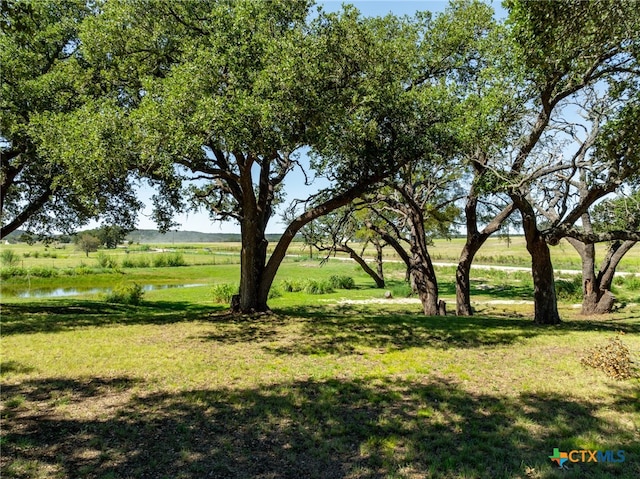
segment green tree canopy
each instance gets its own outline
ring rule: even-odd
[[[78,115],[86,106],[87,99],[94,97],[96,90],[85,60],[79,50],[78,27],[92,12],[88,3],[80,0],[37,1],[6,1],[0,5],[0,57],[1,71],[0,118],[1,144],[0,197],[1,237],[23,226],[41,232],[54,230],[67,231],[101,216],[111,223],[134,225],[135,213],[140,206],[133,193],[125,171],[86,161],[85,150],[67,151],[58,147],[72,134],[67,117],[77,115],[75,127],[83,135],[91,136],[92,122]]]

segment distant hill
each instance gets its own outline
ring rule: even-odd
[[[135,243],[197,243],[204,242],[208,243],[219,242],[241,242],[241,238],[240,234],[226,233],[208,233],[193,231],[172,231],[162,234],[157,230],[143,229],[131,231],[126,237],[126,240]],[[13,243],[18,242],[21,235],[26,232],[22,230],[16,230],[2,239],[3,242],[7,241]],[[266,234],[267,240],[271,243],[277,242],[281,236],[280,234]],[[61,235],[51,235],[54,240],[61,238]],[[67,239],[67,241],[72,241],[72,239]],[[296,239],[293,241],[300,241]]]
[[[241,238],[240,234],[226,233],[207,233],[192,231],[171,231],[163,234],[155,230],[143,229],[145,230],[137,230],[133,231],[126,236],[126,240],[136,243],[192,243],[205,242],[209,243],[214,242],[241,242]],[[281,236],[280,234],[266,234],[268,242],[277,242]]]

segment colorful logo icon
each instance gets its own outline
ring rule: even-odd
[[[549,456],[548,456],[551,460],[552,462],[556,462],[558,466],[558,467],[562,468],[565,462],[568,461],[568,454],[565,452],[561,452],[560,453],[559,448],[554,448],[553,453],[553,455]]]

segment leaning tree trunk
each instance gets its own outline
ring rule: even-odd
[[[472,238],[468,237],[461,253],[456,271],[456,314],[459,316],[471,316],[473,312],[471,304],[470,283],[470,272],[474,257],[477,252],[484,241],[480,242],[474,241]]]
[[[467,232],[466,241],[460,256],[456,272],[456,315],[461,316],[470,316],[474,313],[471,306],[470,283],[470,273],[474,258],[478,251],[491,235],[497,231],[508,218],[515,209],[513,203],[507,204],[480,232],[478,227],[477,210],[478,198],[474,187],[472,185],[465,206],[465,219]],[[484,170],[481,164],[476,163],[477,173],[479,177]],[[486,158],[483,153],[480,157],[482,164],[486,163]]]
[[[382,281],[382,286],[379,287],[384,287],[384,279],[383,256],[383,247],[379,240],[374,240],[374,244],[376,248],[376,256],[375,260],[376,264],[376,272],[378,276]]]
[[[474,313],[471,306],[470,289],[470,271],[476,254],[485,243],[490,236],[498,230],[514,209],[513,204],[507,206],[479,233],[477,229],[475,206],[476,201],[467,202],[467,235],[465,244],[462,249],[456,271],[456,314],[459,316],[470,316]],[[473,212],[468,210],[473,207]]]
[[[352,259],[354,259],[363,270],[366,273],[373,279],[376,284],[376,287],[380,288],[384,288],[385,284],[383,277],[382,277],[366,263],[365,259],[361,256],[354,250],[347,245],[342,245],[338,247],[343,249],[343,251],[348,253]]]
[[[344,252],[349,254],[351,259],[353,259],[363,270],[367,274],[373,279],[376,284],[376,287],[380,288],[384,288],[385,282],[383,278],[374,270],[368,265],[365,259],[352,248],[346,244],[341,245],[337,244],[332,248],[336,251]],[[328,250],[332,249],[328,247],[326,248],[319,248],[319,250]]]
[[[422,304],[424,314],[430,316],[440,315],[443,311],[439,306],[438,301],[438,286],[434,268],[428,251],[426,235],[424,229],[424,220],[421,213],[412,210],[410,214],[411,220],[411,251],[412,255],[409,269],[420,299]]]
[[[600,297],[597,307],[594,312],[597,314],[606,314],[612,312],[615,301],[615,297],[611,291],[612,284],[617,266],[627,252],[638,243],[633,240],[622,241],[617,240],[612,242],[600,267],[597,277],[599,285]]]
[[[279,267],[286,254],[287,249],[300,229],[311,221],[347,204],[354,199],[360,196],[384,177],[385,172],[379,170],[375,175],[365,178],[359,183],[348,190],[304,212],[293,220],[284,231],[266,263],[262,261],[260,269],[260,273],[258,277],[257,296],[256,304],[260,311],[268,311],[267,303],[269,292]],[[264,246],[264,258],[266,258],[266,249],[267,243],[265,239]]]
[[[531,256],[532,264],[532,272],[534,287],[534,322],[538,324],[559,324],[561,320],[558,311],[554,275],[549,246],[537,226],[535,214],[529,202],[521,198],[513,198],[521,213],[527,248]]]

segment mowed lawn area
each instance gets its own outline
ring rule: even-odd
[[[284,263],[276,283],[278,294],[270,302],[273,315],[229,316],[224,304],[213,303],[213,283],[237,283],[240,271],[235,263],[164,268],[136,268],[85,275],[84,282],[104,285],[122,281],[188,283],[190,287],[146,291],[140,305],[114,304],[100,294],[47,298],[2,297],[2,477],[27,478],[572,478],[640,478],[640,378],[614,380],[600,370],[583,366],[580,359],[617,336],[629,349],[637,367],[640,360],[640,308],[636,283],[620,284],[626,305],[609,317],[582,317],[571,299],[561,302],[562,325],[551,327],[533,325],[530,284],[517,276],[476,274],[473,293],[478,314],[470,318],[422,316],[416,300],[402,297],[402,270],[390,268],[388,289],[395,292],[390,301],[352,263],[333,261],[321,268],[316,260]],[[353,276],[356,289],[336,289],[325,294],[285,291],[287,283],[327,279],[332,275]],[[561,471],[548,457],[559,451],[613,451],[609,459],[624,451],[624,462],[580,461],[567,461]],[[441,292],[450,304],[453,294],[452,271],[442,270]],[[82,277],[34,278],[35,285],[71,282],[77,287]],[[8,286],[19,288],[20,281],[10,278]]]

